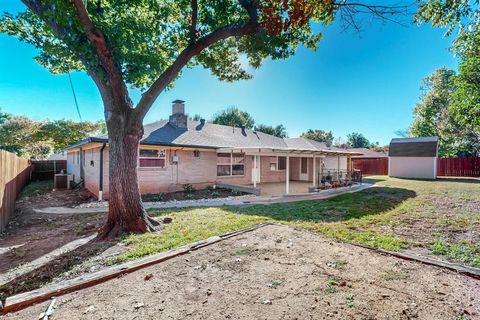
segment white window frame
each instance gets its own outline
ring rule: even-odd
[[[276,161],[274,162],[270,162],[269,164],[275,163],[275,170],[271,170],[271,166],[270,168],[270,171],[285,171],[286,169],[287,168],[283,169],[279,169],[279,157],[283,157],[286,158],[286,156],[272,156],[276,158]],[[272,157],[271,155],[270,159]]]
[[[217,163],[216,167],[217,171],[217,177],[221,177],[219,178],[226,177],[240,177],[245,176],[245,163],[246,157],[244,153],[234,153],[237,154],[242,154],[243,158],[243,163],[239,164],[240,163],[233,163],[233,152],[230,152],[230,162],[228,163],[219,163],[218,160],[218,152],[217,155]],[[218,166],[230,166],[230,174],[228,175],[218,175]],[[233,172],[233,166],[235,166],[236,165],[242,165],[243,167],[243,174],[239,175],[234,175]],[[229,153],[227,152],[220,152],[223,153]]]
[[[162,169],[166,167],[167,163],[167,150],[165,149],[156,149],[142,148],[138,148],[138,168],[141,168],[142,170],[147,169]],[[141,166],[140,164],[140,160],[143,159],[163,159],[164,161],[164,166]],[[143,156],[143,158],[140,154],[140,150],[154,150],[159,152],[159,156],[155,157],[149,157]],[[160,154],[164,153],[163,154],[163,155]]]

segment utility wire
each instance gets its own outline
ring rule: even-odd
[[[80,122],[83,122],[79,108],[79,107],[76,95],[70,73],[68,73],[70,85],[71,87],[74,100],[75,104],[78,113],[79,119],[80,117]]]

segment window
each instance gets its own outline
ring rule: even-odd
[[[270,157],[270,171],[277,171],[277,157]]]
[[[286,170],[286,157],[278,157],[278,170]]]
[[[302,174],[306,174],[308,171],[308,158],[301,158],[301,172]]]
[[[270,170],[273,171],[278,171],[285,170],[286,168],[286,157],[278,156],[276,157],[270,157]]]
[[[198,150],[194,150],[193,152],[193,156],[196,158],[200,158],[200,151]]]
[[[164,168],[166,164],[166,151],[164,150],[152,149],[140,149],[139,152],[139,167],[158,168]]]
[[[217,176],[233,176],[244,175],[244,165],[245,159],[244,154],[236,153],[217,153]]]

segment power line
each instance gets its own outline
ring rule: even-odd
[[[79,108],[79,107],[76,95],[70,73],[68,73],[69,80],[72,91],[73,96],[75,104],[78,114],[81,123],[82,122],[83,122]]]

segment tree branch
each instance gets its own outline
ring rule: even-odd
[[[191,44],[195,42],[197,38],[197,28],[198,8],[198,4],[197,0],[191,0],[191,7],[192,11],[191,18],[190,37],[190,42]]]
[[[408,10],[412,5],[394,5],[390,6],[386,5],[372,5],[360,2],[349,2],[346,0],[335,2],[332,4],[336,10],[340,12],[343,23],[347,25],[347,27],[351,27],[360,32],[360,25],[356,18],[360,14],[368,14],[383,21],[392,22],[404,26],[405,24],[396,19],[391,18],[395,16],[406,16],[409,12]]]
[[[52,19],[46,19],[44,14],[48,11],[53,10],[53,7],[50,5],[44,5],[41,0],[21,0],[27,7],[47,24],[59,38],[63,38],[66,33],[65,28]]]
[[[247,10],[250,18],[244,25],[230,25],[222,27],[199,39],[185,48],[178,56],[172,64],[168,67],[142,96],[135,110],[138,119],[143,119],[145,115],[161,92],[167,87],[169,83],[175,79],[183,67],[195,56],[207,47],[227,38],[253,34],[261,30],[257,17],[257,0],[239,0],[240,4]]]
[[[127,89],[120,70],[116,65],[106,40],[102,32],[97,28],[95,26],[89,16],[83,0],[71,0],[76,10],[77,15],[87,37],[93,45],[103,67],[109,78],[114,95],[118,99],[122,99],[113,105],[119,107],[126,105],[131,106],[131,100],[129,99]]]

